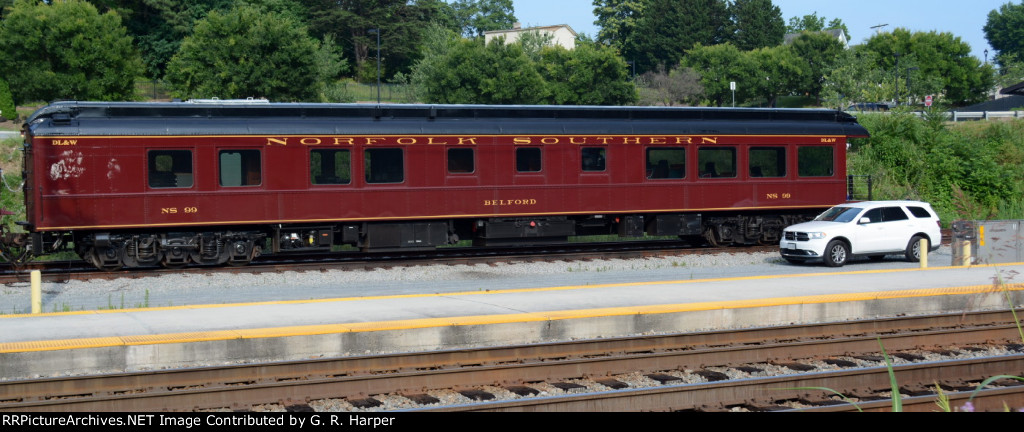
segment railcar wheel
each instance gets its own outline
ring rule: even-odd
[[[96,249],[91,247],[83,256],[86,261],[90,262],[93,266],[102,271],[111,272],[118,271],[124,268],[124,262],[117,249],[111,248]]]
[[[916,235],[911,238],[911,239],[906,248],[905,253],[905,258],[910,262],[919,262],[921,258],[921,253],[927,253],[927,251],[922,251],[920,247],[921,241],[924,237]]]
[[[713,227],[709,227],[704,233],[704,237],[712,247],[721,247],[720,243],[716,236],[715,230]]]
[[[240,267],[248,265],[252,259],[260,255],[261,247],[248,240],[237,240],[231,246],[231,253],[227,264]]]
[[[171,240],[162,250],[163,255],[160,262],[163,267],[170,269],[180,269],[186,267],[190,260],[190,252],[185,246],[185,242],[181,240]]]
[[[825,250],[824,261],[825,264],[830,267],[841,267],[846,263],[849,254],[847,246],[844,242],[837,240],[832,240],[827,246]]]

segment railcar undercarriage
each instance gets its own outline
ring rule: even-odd
[[[126,267],[130,268],[159,265],[170,268],[180,268],[191,264],[204,265],[245,265],[261,254],[265,233],[258,231],[228,230],[211,232],[146,232],[142,233],[124,232],[102,232],[72,235],[76,253],[86,261],[103,270],[116,270]]]
[[[620,237],[671,236],[702,241],[714,246],[777,244],[786,226],[812,219],[816,211],[782,214],[769,213],[705,214],[694,213],[572,216],[440,220],[375,223],[371,222],[309,225],[279,225],[256,227],[238,227],[197,231],[129,231],[46,233],[0,233],[0,258],[16,265],[22,264],[33,257],[72,247],[81,258],[101,270],[112,271],[124,268],[160,266],[179,269],[191,265],[246,265],[266,251],[277,254],[316,251],[330,252],[335,246],[349,245],[363,251],[429,250],[439,246],[459,244],[460,239],[471,240],[473,246],[495,246],[557,244],[568,242],[569,237],[589,235],[616,235]]]

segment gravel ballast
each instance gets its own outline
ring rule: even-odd
[[[841,268],[831,268],[818,264],[793,265],[782,260],[777,252],[694,254],[649,258],[458,265],[425,265],[366,270],[290,271],[243,274],[188,272],[167,274],[159,277],[120,278],[108,280],[72,281],[65,283],[46,282],[42,284],[42,313],[237,303],[431,293],[451,293],[472,291],[638,282],[686,280],[801,273],[814,273],[888,269],[917,268],[919,264],[905,261],[901,256],[892,255],[880,262],[857,258]],[[5,284],[0,291],[0,314],[23,314],[31,312],[31,290],[28,282]],[[931,266],[948,266],[952,262],[948,245],[928,255]]]

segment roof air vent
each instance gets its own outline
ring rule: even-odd
[[[52,116],[52,123],[55,125],[71,125],[71,116],[69,113],[65,113],[54,113]]]

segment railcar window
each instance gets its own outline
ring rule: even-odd
[[[349,184],[351,180],[350,165],[350,151],[346,149],[312,149],[310,155],[310,172],[312,184],[317,185]]]
[[[219,152],[220,180],[220,185],[228,187],[245,186],[256,186],[261,184],[261,156],[259,150],[223,150]]]
[[[784,177],[786,174],[786,153],[784,147],[751,147],[749,154],[749,163],[750,177]]]
[[[701,178],[729,178],[736,177],[737,173],[736,166],[736,149],[733,147],[702,147],[698,149],[698,166]]]
[[[538,172],[542,170],[541,148],[529,147],[521,147],[516,149],[516,164],[518,172]]]
[[[475,169],[474,164],[474,152],[472,148],[450,148],[447,155],[448,171],[450,173],[473,173]]]
[[[148,180],[150,188],[190,188],[193,184],[193,167],[192,152],[188,150],[153,150],[148,152]]]
[[[400,183],[404,181],[404,157],[402,149],[394,148],[374,148],[364,150],[365,179],[367,183]]]
[[[648,179],[681,179],[685,177],[686,155],[686,148],[667,147],[669,148],[648,148],[646,151],[646,170]]]
[[[824,146],[802,146],[798,148],[798,175],[802,177],[830,177],[834,175],[834,153],[832,147]]]
[[[594,172],[595,171],[605,171],[606,167],[606,149],[604,148],[595,147],[591,148],[586,147],[581,149],[581,167],[582,171]]]

